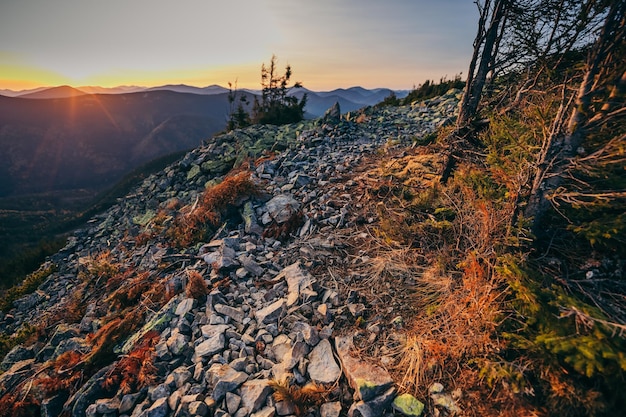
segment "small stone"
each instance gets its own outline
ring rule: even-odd
[[[175,311],[175,315],[182,317],[192,310],[195,306],[196,304],[196,300],[192,298],[184,298],[178,305]]]
[[[308,371],[309,375],[313,381],[323,384],[329,384],[333,383],[339,379],[341,375],[341,370],[335,361],[331,345],[327,339],[323,339],[318,343],[309,356],[310,364],[309,362]]]
[[[169,412],[169,406],[167,402],[167,397],[163,397],[158,399],[153,403],[151,407],[144,411],[141,415],[143,417],[166,417]]]
[[[150,400],[155,401],[161,398],[167,397],[169,396],[171,392],[169,386],[166,384],[160,384],[154,388],[150,395]]]
[[[209,412],[209,408],[208,407],[204,402],[200,401],[193,401],[195,402],[191,402],[188,406],[188,410],[191,416],[198,416],[202,417],[206,416]]]
[[[364,401],[368,401],[382,394],[393,385],[393,380],[387,371],[380,367],[359,360],[350,356],[350,350],[353,345],[353,340],[351,336],[342,336],[335,339],[336,349],[344,372],[351,386],[355,391],[356,398]]]
[[[284,308],[285,301],[282,299],[280,299],[275,302],[262,309],[255,312],[255,316],[258,323],[268,324],[277,321],[280,316],[282,315]]]
[[[212,398],[219,402],[225,397],[226,392],[232,392],[248,379],[248,375],[242,372],[236,371],[229,366],[215,363],[211,366],[207,372],[207,377],[208,381],[213,387]]]
[[[225,396],[226,407],[228,411],[230,414],[234,414],[239,408],[239,406],[241,402],[241,398],[240,396],[230,392],[228,392]]]
[[[342,409],[341,404],[340,402],[331,402],[329,403],[325,403],[321,405],[320,410],[320,417],[339,417]]]
[[[227,316],[231,318],[237,322],[241,323],[245,317],[245,313],[240,309],[231,307],[227,305],[219,304],[215,304],[214,307],[215,311],[223,315]]]
[[[410,394],[406,393],[397,396],[392,403],[393,409],[401,413],[406,416],[413,417],[417,417],[421,415],[424,409],[424,404],[418,400]]]
[[[242,406],[253,412],[259,409],[265,402],[267,398],[272,392],[272,390],[268,383],[269,381],[265,379],[257,379],[253,380],[247,381],[241,386],[241,398]]]
[[[276,411],[274,407],[267,407],[255,413],[251,414],[251,417],[274,417],[276,413]]]

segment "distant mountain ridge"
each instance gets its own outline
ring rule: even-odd
[[[112,184],[135,167],[152,159],[197,146],[202,141],[225,128],[229,110],[228,89],[215,85],[200,88],[181,84],[148,88],[127,86],[110,89],[95,87],[74,88],[67,85],[27,91],[16,97],[0,95],[0,177],[0,198],[7,196],[84,188],[89,189],[101,189]],[[316,92],[302,88],[292,90],[291,94],[300,97],[306,93],[308,97],[305,113],[306,118],[319,117],[337,101],[344,113],[377,103],[391,94],[392,90],[383,88],[371,90],[359,87],[322,92]],[[86,91],[109,91],[109,93],[91,93]],[[239,90],[244,94],[253,94],[247,90]]]
[[[329,91],[315,91],[304,88],[292,90],[291,94],[299,98],[305,93],[309,96],[305,109],[306,115],[310,118],[319,117],[336,102],[340,104],[342,111],[346,112],[355,110],[365,106],[377,104],[393,93],[400,98],[404,97],[408,94],[409,90],[393,90],[386,88],[367,89],[357,86],[345,89],[341,88]],[[0,90],[0,95],[32,99],[55,99],[71,97],[87,94],[123,94],[148,91],[170,91],[187,94],[206,95],[211,95],[228,93],[230,89],[217,85],[212,85],[204,87],[198,87],[181,84],[170,84],[154,87],[123,86],[111,88],[88,86],[75,88],[68,86],[64,86],[27,90],[19,92],[8,90]],[[241,92],[252,94],[260,94],[259,90],[242,89]]]
[[[59,87],[28,94],[32,97],[42,97],[59,92],[74,96],[63,98],[40,98],[0,97],[0,197],[28,193],[38,193],[64,189],[102,189],[112,185],[130,170],[148,161],[171,153],[193,148],[225,128],[228,111],[227,94],[203,95],[178,93],[170,91],[149,91],[121,94],[86,94],[70,87]]]

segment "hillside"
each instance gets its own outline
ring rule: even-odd
[[[71,98],[51,99],[32,99],[0,97],[0,137],[2,176],[0,187],[3,196],[42,192],[64,189],[100,189],[112,184],[133,168],[156,157],[197,146],[204,140],[224,127],[227,113],[226,95],[203,96],[178,94],[172,92],[160,91],[156,92],[115,95],[83,95]]]
[[[5,405],[32,382],[33,409],[41,407],[54,416],[65,406],[72,416],[106,408],[128,416],[135,410],[178,408],[216,413],[246,408],[251,411],[275,409],[268,385],[290,374],[302,384],[310,379],[328,387],[342,375],[333,353],[340,339],[348,343],[353,335],[360,344],[355,320],[366,320],[375,336],[388,327],[402,311],[393,301],[376,316],[371,312],[367,292],[352,280],[375,261],[362,255],[353,263],[350,253],[357,254],[360,236],[379,221],[373,206],[363,206],[362,191],[371,194],[376,152],[397,152],[387,145],[399,139],[405,144],[430,132],[454,112],[457,102],[453,95],[426,108],[383,110],[332,126],[319,120],[283,127],[254,127],[214,138],[213,142],[191,152],[178,163],[147,179],[131,194],[84,227],[36,274],[44,280],[38,291],[16,301],[1,321],[2,334],[27,337],[36,328],[41,340],[14,348],[1,364],[5,372],[0,378],[0,394]],[[375,378],[375,390],[361,393],[363,401],[353,401],[340,393],[350,389],[343,377],[340,385],[324,394],[327,409],[369,407],[372,394],[386,407],[397,394],[391,374],[378,375],[373,362],[368,378]],[[212,198],[201,196],[206,184],[222,176],[236,163],[253,156],[265,156],[249,171],[225,177]],[[205,231],[194,227],[195,208],[214,203],[221,218]],[[345,347],[340,348],[344,372],[357,372],[366,362],[352,362]],[[126,375],[120,366],[138,366],[134,376]],[[127,352],[129,360],[118,361],[116,352]],[[210,385],[210,390],[200,396],[192,393]],[[309,369],[293,367],[304,360]],[[205,303],[205,284],[212,289]],[[147,396],[142,386],[153,386]],[[398,122],[405,125],[399,138]],[[437,169],[435,159],[427,170]],[[70,370],[62,377],[57,369]],[[333,284],[339,272],[343,278]]]
[[[571,227],[572,211],[552,211],[548,220],[551,243],[533,239],[528,220],[519,214],[528,189],[521,173],[536,146],[527,114],[494,116],[475,147],[460,144],[459,159],[446,183],[441,181],[446,163],[446,143],[462,92],[453,89],[443,96],[399,106],[369,108],[334,119],[318,119],[285,126],[256,126],[220,135],[144,181],[123,199],[74,233],[65,246],[21,285],[4,294],[0,346],[7,354],[0,365],[0,414],[89,415],[256,415],[336,416],[421,415],[515,416],[522,415],[613,415],[625,405],[619,391],[624,377],[624,339],[616,318],[625,311],[619,301],[624,251],[596,243],[590,251],[585,233]],[[587,302],[597,285],[615,301],[603,305],[603,317]],[[579,224],[585,224],[585,217],[576,207]],[[615,175],[611,164],[604,177]]]

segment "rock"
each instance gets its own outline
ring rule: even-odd
[[[275,408],[273,407],[267,407],[255,413],[251,414],[251,417],[274,417],[276,413]]]
[[[260,235],[263,233],[263,229],[258,225],[257,218],[251,203],[252,202],[248,201],[244,205],[242,216],[244,220],[244,232],[251,234]]]
[[[287,307],[294,305],[299,299],[301,292],[310,288],[313,282],[313,278],[301,268],[300,261],[298,261],[282,270],[272,281],[278,281],[282,279],[285,279],[288,285]]]
[[[225,339],[224,332],[230,327],[227,325],[206,325],[201,328],[203,336],[208,338],[195,347],[195,352],[196,356],[201,357],[211,356],[225,349]]]
[[[182,354],[187,347],[188,346],[189,338],[183,334],[179,333],[178,329],[174,329],[171,336],[167,340],[166,344],[170,352],[174,355],[178,355]]]
[[[144,389],[138,393],[130,394],[125,394],[121,399],[119,409],[119,414],[124,414],[130,411],[134,408],[137,403],[145,397],[147,390]]]
[[[277,321],[282,314],[284,310],[285,300],[280,299],[275,302],[262,309],[258,310],[254,313],[256,318],[259,323],[268,324]]]
[[[413,417],[417,417],[421,415],[424,409],[424,404],[418,400],[410,394],[406,393],[397,396],[392,403],[392,408],[397,411],[406,416]]]
[[[268,384],[269,381],[265,379],[256,379],[247,381],[241,386],[241,402],[242,406],[247,408],[249,411],[254,412],[260,409],[265,403],[268,396],[272,393],[272,389]]]
[[[214,304],[214,308],[217,313],[227,316],[239,323],[242,323],[244,318],[245,318],[245,314],[242,310],[238,308],[234,308],[227,305],[219,304]]]
[[[339,102],[335,102],[324,114],[322,118],[322,120],[326,123],[336,123],[340,121],[341,113]]]
[[[309,375],[313,381],[322,384],[332,384],[340,378],[341,374],[341,370],[335,361],[331,345],[327,339],[323,339],[317,344],[309,356],[310,364],[309,362],[308,371]]]
[[[245,256],[240,259],[240,261],[244,269],[248,272],[252,274],[257,277],[259,277],[265,273],[265,269],[263,268],[250,257],[249,256]]]
[[[97,399],[103,397],[103,391],[102,387],[105,379],[105,376],[112,367],[114,365],[110,365],[102,368],[91,377],[74,395],[67,400],[66,406],[71,408],[71,417],[85,417],[85,411],[89,405],[93,403]]]
[[[226,407],[229,413],[233,414],[238,410],[241,403],[241,398],[240,396],[230,392],[227,392],[225,396]]]
[[[350,385],[355,391],[355,397],[360,400],[368,401],[383,393],[393,385],[393,381],[390,375],[382,368],[359,360],[350,356],[350,350],[353,344],[353,340],[351,336],[344,336],[335,338],[335,344],[337,353],[342,365],[343,370],[348,380]]]
[[[383,415],[384,410],[388,408],[395,396],[395,388],[391,387],[384,393],[380,396],[366,402],[362,401],[354,402],[348,412],[348,417],[374,417]]]
[[[201,401],[194,401],[189,404],[188,407],[189,414],[192,416],[198,416],[202,417],[206,416],[209,412],[209,408],[208,408],[207,404]]]
[[[174,314],[178,316],[182,317],[184,316],[194,308],[197,302],[194,298],[185,298],[177,306]]]
[[[120,400],[117,398],[111,398],[109,399],[99,399],[95,401],[96,408],[96,412],[100,414],[117,413],[119,409],[120,405]]]
[[[179,366],[166,377],[165,384],[172,385],[178,389],[184,386],[187,382],[191,380],[192,374],[186,366]]]
[[[285,194],[279,194],[267,202],[265,206],[266,211],[262,217],[262,224],[267,225],[273,222],[280,224],[284,223],[291,219],[296,214],[300,207],[300,203],[294,199],[291,195]]]
[[[227,392],[231,392],[236,389],[248,379],[248,375],[245,373],[236,371],[229,366],[215,363],[211,366],[207,372],[207,380],[213,388],[213,391],[211,395],[214,400],[218,402],[222,400]]]
[[[35,356],[35,352],[33,347],[26,348],[21,345],[17,345],[10,350],[6,355],[0,364],[0,370],[5,371],[9,370],[12,366],[18,362],[34,358]]]
[[[317,329],[304,322],[295,322],[292,328],[292,331],[297,333],[302,334],[303,340],[310,346],[316,346],[320,340],[319,333]]]
[[[167,397],[163,397],[158,399],[147,409],[141,413],[140,417],[166,417],[169,412],[169,406],[167,401]]]
[[[339,417],[342,409],[341,404],[340,402],[331,402],[329,403],[325,403],[321,405],[320,410],[320,417]]]
[[[41,417],[56,417],[60,415],[63,409],[63,406],[67,397],[67,395],[58,394],[51,397],[42,400],[41,405]]]
[[[165,384],[160,384],[155,387],[152,390],[150,394],[150,398],[152,401],[156,401],[158,399],[166,397],[169,397],[171,391],[168,385],[164,383]]]

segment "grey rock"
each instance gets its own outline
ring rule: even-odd
[[[35,357],[35,352],[33,347],[24,347],[21,345],[17,345],[10,350],[6,355],[0,364],[0,370],[6,371],[12,367],[16,363],[24,360],[31,359]]]
[[[330,342],[326,339],[320,341],[310,354],[309,357],[310,362],[308,368],[309,375],[313,381],[323,384],[329,384],[333,383],[339,379],[341,375],[341,370],[335,360]]]
[[[64,403],[68,396],[64,396],[59,394],[42,400],[41,405],[41,417],[56,417],[60,415],[63,409]]]
[[[101,369],[92,376],[74,395],[67,400],[66,406],[71,408],[71,413],[72,417],[85,417],[85,411],[89,405],[93,403],[97,398],[101,398],[103,393],[102,387],[105,377],[105,376],[112,367],[112,364]]]
[[[358,400],[368,401],[382,394],[393,385],[393,380],[387,371],[382,368],[354,358],[349,354],[353,344],[352,336],[343,336],[335,338],[335,345],[337,353],[342,365],[343,371],[347,378],[351,387],[355,390],[355,395]]]
[[[231,318],[237,322],[241,323],[245,317],[245,313],[241,309],[232,307],[227,305],[219,304],[214,304],[214,308],[217,313],[227,316]]]
[[[325,403],[321,405],[320,410],[320,417],[339,417],[340,414],[342,409],[341,404],[340,402],[332,402],[328,403]]]
[[[180,388],[189,381],[190,381],[192,377],[192,373],[188,370],[186,366],[180,366],[170,373],[166,378],[165,383],[169,385],[173,384],[177,389]]]
[[[120,400],[117,398],[112,398],[110,399],[99,399],[95,401],[96,408],[96,412],[100,414],[117,413],[119,409],[120,405]]]
[[[417,399],[411,394],[406,393],[397,396],[392,403],[392,408],[400,413],[405,416],[412,417],[417,417],[421,415],[424,409],[424,404]]]
[[[267,225],[273,222],[280,224],[287,222],[300,208],[300,203],[294,199],[290,194],[279,194],[267,202],[265,206],[266,211],[262,217],[262,224]]]
[[[179,333],[178,329],[173,329],[171,336],[167,340],[166,344],[170,352],[174,355],[181,355],[187,347],[189,341],[189,337]]]
[[[141,392],[131,394],[127,394],[122,397],[120,401],[119,412],[120,414],[124,414],[132,410],[138,402],[142,400],[146,393],[145,390],[139,391]]]
[[[284,310],[285,301],[282,299],[280,299],[275,302],[271,304],[266,307],[256,311],[255,316],[258,323],[268,324],[277,321],[282,314]]]
[[[149,408],[142,412],[141,417],[166,417],[170,411],[169,406],[167,401],[167,397],[163,397],[156,400]]]
[[[208,338],[195,347],[195,352],[198,357],[202,357],[211,356],[225,349],[225,339],[224,332],[230,327],[227,325],[206,325],[201,327],[202,335]]]
[[[165,384],[160,384],[155,387],[150,393],[150,398],[152,401],[156,401],[158,399],[162,398],[167,397],[170,395],[171,391],[168,385],[164,383]]]
[[[241,387],[241,400],[242,406],[247,408],[249,411],[254,412],[260,409],[265,403],[268,396],[272,393],[272,389],[268,384],[269,381],[265,379],[253,379],[245,382]]]
[[[335,102],[324,114],[322,118],[323,121],[327,123],[335,123],[339,122],[341,116],[341,112],[339,102]]]
[[[236,389],[248,379],[248,375],[245,373],[236,371],[228,365],[220,364],[215,363],[211,366],[207,372],[207,379],[210,385],[213,387],[212,398],[218,402],[222,400],[227,392],[232,392]]]
[[[246,271],[252,274],[257,277],[261,276],[265,273],[265,269],[260,266],[251,256],[244,256],[240,258],[241,264]]]
[[[251,417],[274,417],[276,413],[276,412],[274,407],[266,407],[261,410],[255,413],[251,414]]]
[[[176,315],[181,317],[184,316],[194,308],[197,302],[195,299],[191,298],[186,298],[182,300],[181,301],[176,308],[175,312],[175,316]]]
[[[209,411],[207,404],[202,401],[194,401],[189,404],[188,407],[189,414],[192,416],[198,416],[203,417],[207,415],[208,415]]]
[[[320,340],[319,333],[317,329],[304,322],[295,322],[292,328],[292,331],[302,334],[303,340],[310,346],[316,346]]]
[[[225,400],[226,406],[227,409],[230,414],[233,414],[238,410],[241,403],[241,398],[240,396],[230,392],[227,392],[225,396]]]
[[[288,286],[287,307],[294,305],[298,300],[302,292],[309,290],[313,282],[312,276],[303,270],[299,261],[297,261],[282,270],[272,281],[278,281],[282,279],[286,280]]]

